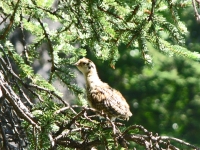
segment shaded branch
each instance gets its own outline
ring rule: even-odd
[[[53,78],[53,75],[56,69],[54,61],[54,57],[53,50],[54,52],[53,47],[53,46],[48,34],[44,26],[44,25],[40,19],[39,18],[37,19],[41,26],[44,32],[45,37],[47,40],[47,42],[49,46],[51,57],[51,65],[52,63],[51,70],[49,79],[49,83],[51,83]]]
[[[152,4],[150,15],[149,14],[148,21],[149,21],[153,19],[154,11],[155,6],[156,2],[156,0],[151,0]]]
[[[20,14],[20,26],[19,24],[22,35],[22,41],[23,49],[24,47],[23,53],[25,57],[25,63],[29,65],[30,65],[29,60],[28,51],[26,42],[25,37],[24,31],[23,24],[22,20],[23,18],[22,14]]]
[[[13,13],[10,19],[10,22],[7,27],[4,31],[5,32],[1,35],[0,36],[0,40],[6,39],[5,38],[6,36],[10,30],[14,22],[15,15],[19,5],[20,0],[18,0],[16,3]]]
[[[56,135],[52,142],[52,140],[51,139],[51,143],[53,143],[67,147],[76,148],[81,150],[83,147],[87,149],[89,149],[93,147],[100,146],[108,147],[108,139],[112,140],[107,137],[102,138],[104,134],[103,132],[109,131],[112,136],[113,142],[115,143],[115,147],[116,149],[119,145],[127,149],[129,148],[129,142],[134,142],[140,145],[146,149],[147,150],[152,149],[164,149],[179,150],[179,148],[171,143],[173,141],[180,144],[194,149],[199,150],[199,148],[182,140],[176,138],[165,136],[159,136],[158,134],[154,134],[142,126],[140,125],[133,125],[125,129],[120,127],[123,125],[124,127],[125,125],[121,123],[115,122],[110,123],[111,121],[112,120],[108,120],[106,116],[101,114],[101,113],[89,108],[82,107],[82,110],[70,120],[70,122],[63,129],[60,134]],[[91,117],[88,112],[88,111],[92,111],[102,116],[104,120],[96,121],[98,120],[91,119]],[[98,131],[102,132],[101,138],[97,140],[98,136],[95,137],[91,139],[87,137],[89,137],[89,135],[93,135],[96,131]],[[87,121],[91,123],[95,123],[91,126],[86,126],[80,122],[84,121],[83,120]],[[77,141],[70,137],[77,134],[83,137],[78,140]],[[133,134],[134,129],[135,130],[140,131],[136,134]],[[67,108],[63,108],[63,111],[68,109]],[[62,109],[61,108],[58,112],[62,111]]]
[[[197,8],[195,0],[192,0],[192,4],[194,9],[195,15],[197,21],[200,22],[200,16],[197,10]],[[199,1],[198,2],[199,4]]]
[[[27,121],[31,124],[38,128],[40,127],[33,121],[33,116],[29,110],[23,103],[21,100],[15,93],[9,85],[4,79],[4,77],[2,73],[0,71],[0,83],[2,92],[4,97],[11,103],[18,115]]]
[[[160,139],[165,140],[167,140],[174,141],[187,146],[197,150],[200,150],[200,148],[197,147],[189,143],[177,138],[165,136],[161,136]]]
[[[124,21],[124,19],[120,16],[111,12],[107,10],[106,10],[98,5],[97,8],[101,11],[102,11],[107,14],[119,19]]]

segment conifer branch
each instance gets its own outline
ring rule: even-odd
[[[197,10],[197,8],[195,0],[192,0],[192,4],[194,9],[195,15],[197,21],[200,22],[200,16]]]
[[[132,125],[128,127],[123,123],[117,121],[113,122],[107,116],[100,112],[91,108],[79,106],[72,106],[62,98],[56,89],[52,84],[54,77],[63,83],[66,89],[75,93],[76,98],[85,100],[83,96],[83,91],[74,81],[74,75],[70,65],[79,57],[86,55],[86,51],[80,47],[86,47],[94,52],[95,56],[103,60],[108,60],[113,65],[118,58],[127,59],[128,68],[133,66],[128,59],[136,55],[130,52],[135,49],[140,50],[143,56],[143,60],[147,61],[147,56],[148,44],[151,44],[161,51],[170,56],[174,54],[195,60],[200,62],[200,54],[189,51],[178,44],[183,44],[183,30],[186,31],[185,27],[179,20],[179,16],[178,11],[187,3],[180,3],[172,0],[162,1],[151,0],[151,2],[137,1],[115,1],[113,0],[103,1],[58,0],[56,5],[52,5],[51,1],[10,1],[2,0],[0,4],[2,15],[0,25],[3,27],[1,32],[0,39],[3,41],[0,46],[0,136],[0,143],[3,138],[4,149],[11,149],[9,142],[10,138],[7,133],[8,129],[14,133],[12,138],[18,140],[18,148],[23,149],[21,144],[24,139],[28,141],[25,149],[50,149],[55,150],[56,148],[89,149],[101,147],[107,150],[112,148],[117,149],[129,149],[134,147],[129,142],[134,142],[136,146],[140,146],[144,149],[167,149],[178,150],[180,145],[185,148],[191,148],[199,150],[196,146],[177,138],[159,135],[152,132],[140,125]],[[37,48],[41,46],[45,42],[48,47],[48,51],[51,58],[50,62],[51,68],[48,82],[36,74],[37,70],[34,70],[34,64],[31,64],[33,54],[37,54]],[[23,54],[23,59],[14,46],[20,40],[13,40],[10,31],[15,31],[17,26],[22,36]],[[47,18],[53,22],[58,22],[60,27],[51,32],[43,21]],[[134,83],[141,78],[128,77],[134,70],[127,70],[123,79],[130,79],[130,83]],[[26,30],[34,36],[33,44],[27,43],[25,34]],[[196,19],[200,19],[196,4],[199,3],[199,0],[192,0]],[[120,44],[127,46],[124,51],[118,55],[118,47]],[[165,39],[160,31],[167,32],[168,40]],[[76,49],[72,45],[77,43],[81,46]],[[8,34],[11,36],[12,44],[8,42]],[[118,69],[117,74],[121,74],[122,70]],[[192,83],[197,80],[190,79]],[[129,90],[130,84],[126,83]],[[36,105],[34,100],[39,100]],[[173,46],[173,42],[179,43]],[[148,75],[152,73],[145,71]],[[39,60],[44,59],[39,56]],[[143,67],[138,62],[139,67]],[[53,100],[59,100],[58,103]]]
[[[196,150],[200,150],[200,148],[197,147],[189,143],[177,138],[165,136],[161,136],[160,138],[161,140],[165,140],[174,141],[180,143],[180,144],[185,145]]]
[[[1,35],[0,36],[0,40],[6,39],[5,38],[10,30],[14,22],[15,16],[16,13],[20,2],[20,0],[17,0],[16,5],[15,4],[14,10],[10,19],[10,22],[7,27],[4,31],[5,32]]]
[[[23,23],[22,22],[23,16],[24,15],[20,14],[20,26],[19,24],[22,35],[22,44],[24,49],[23,52],[25,59],[25,63],[28,65],[30,65],[28,53],[27,45],[24,32]]]
[[[0,26],[1,25],[6,22],[7,18],[11,16],[10,15],[9,13],[8,15],[3,13],[4,14],[1,14],[2,21],[0,22]],[[7,17],[2,16],[5,15]]]
[[[51,70],[49,79],[49,83],[51,83],[53,78],[53,75],[56,69],[55,65],[54,54],[53,53],[54,49],[53,51],[53,46],[48,34],[45,28],[43,23],[42,23],[41,19],[37,18],[39,19],[37,19],[41,26],[44,32],[45,37],[47,40],[47,42],[49,46],[51,59],[50,61],[52,65],[51,66]]]
[[[96,131],[96,128],[99,128],[98,130],[102,130],[99,127],[100,124],[103,131],[108,130],[112,131],[113,135],[113,139],[116,143],[116,148],[120,145],[121,147],[128,148],[128,144],[131,140],[132,141],[142,146],[147,149],[167,149],[178,150],[179,148],[172,144],[170,143],[173,141],[179,143],[188,147],[193,148],[199,150],[199,148],[182,140],[176,138],[172,138],[167,136],[160,136],[156,133],[154,136],[153,133],[149,131],[141,125],[133,125],[127,128],[122,132],[119,130],[121,125],[116,122],[112,122],[113,124],[108,123],[107,117],[103,115],[103,117],[107,120],[103,121],[103,120],[97,124],[95,124],[91,127],[82,125],[78,120],[82,118],[82,117],[86,118],[85,115],[89,118],[91,117],[86,115],[89,113],[83,113],[86,111],[96,111],[90,108],[87,108],[83,107],[82,111],[80,111],[77,115],[73,117],[71,121],[63,131],[53,139],[53,142],[55,142],[55,144],[59,144],[65,146],[67,146],[73,148],[79,148],[83,147],[89,149],[89,148],[101,145],[107,147],[107,141],[108,140],[104,139],[106,141],[98,140],[86,140],[85,137],[93,131]],[[75,142],[73,139],[69,138],[71,134],[72,135],[79,132],[81,132],[81,134],[85,136],[84,137],[81,142]],[[135,130],[139,130],[138,134],[134,134]],[[71,129],[72,125],[73,123],[74,125],[73,129]],[[120,131],[116,132],[116,129]]]
[[[97,7],[99,10],[104,12],[107,13],[107,14],[112,16],[116,18],[124,21],[124,19],[120,16],[116,14],[115,14],[112,12],[108,10],[106,10],[98,5]]]
[[[57,98],[64,104],[66,104],[64,105],[68,107],[70,105],[65,101],[57,94],[53,91],[43,87],[33,84],[26,84],[26,86],[35,88],[39,90],[41,90],[53,95]]]
[[[151,0],[152,3],[150,15],[149,14],[148,21],[149,21],[153,19],[154,11],[156,3],[156,0]]]
[[[5,150],[9,150],[8,143],[8,139],[6,137],[6,133],[5,135],[4,129],[1,121],[0,124],[0,132],[2,136],[3,139],[0,140],[4,140],[0,143],[7,149]],[[0,109],[0,113],[3,114],[1,110]],[[1,147],[0,146],[0,148],[1,148]]]
[[[39,127],[33,120],[33,116],[30,112],[28,108],[23,104],[21,100],[15,93],[6,81],[4,81],[4,78],[2,73],[0,71],[0,83],[2,92],[4,97],[11,103],[15,110],[18,114],[20,116],[33,125],[37,128],[39,128]]]

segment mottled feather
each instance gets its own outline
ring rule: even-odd
[[[101,81],[98,76],[95,65],[94,64],[92,61],[86,58],[82,58],[75,64],[79,70],[83,73],[86,81],[87,89],[87,98],[90,105],[92,107],[99,111],[101,111],[106,114],[111,118],[117,118],[124,119],[128,120],[130,116],[132,116],[129,106],[125,99],[120,92],[112,88],[107,84]]]

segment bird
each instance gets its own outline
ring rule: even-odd
[[[80,71],[81,71],[84,76],[86,83],[86,89],[87,99],[90,107],[94,108],[95,110],[99,111],[103,114],[107,115],[111,120],[115,120],[116,118],[124,120],[129,120],[129,119],[132,115],[130,108],[128,104],[125,99],[120,92],[111,87],[106,83],[102,82],[98,75],[97,70],[95,64],[89,59],[84,57],[80,59],[74,64]]]

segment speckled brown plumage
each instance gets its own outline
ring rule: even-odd
[[[87,87],[86,92],[87,90],[87,97],[89,104],[91,107],[108,115],[108,117],[112,118],[117,118],[124,119],[128,120],[131,115],[132,117],[132,113],[130,111],[129,106],[125,99],[120,92],[112,88],[107,84],[101,81],[98,76],[95,65],[92,61],[86,58],[82,58],[76,63],[75,64],[77,67],[83,74],[85,78]]]

